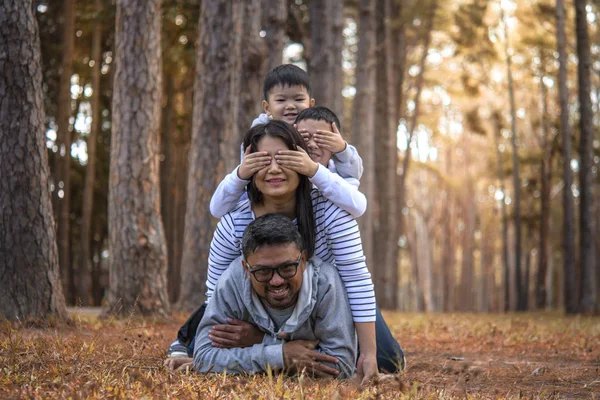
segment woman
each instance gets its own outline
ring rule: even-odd
[[[250,147],[252,152],[267,152],[272,161],[253,176],[248,186],[248,200],[241,201],[233,211],[223,216],[217,227],[211,243],[207,283],[207,298],[211,296],[218,278],[241,253],[241,237],[247,225],[255,218],[268,213],[281,213],[295,220],[304,242],[308,258],[315,256],[336,267],[345,285],[359,339],[360,354],[357,371],[364,373],[367,378],[376,374],[378,361],[379,367],[394,373],[403,363],[402,350],[391,335],[376,306],[372,282],[365,261],[357,223],[349,214],[326,199],[312,186],[308,178],[278,164],[275,157],[280,151],[301,149],[306,151],[304,140],[294,128],[281,121],[272,121],[265,125],[257,125],[244,136],[244,148]],[[228,334],[217,327],[214,331],[216,345],[227,347],[243,347],[261,341],[261,332],[246,331],[244,342],[233,342],[229,339],[219,342],[220,338],[228,338]],[[203,306],[183,327],[178,336],[180,342],[188,343],[203,314]],[[375,335],[375,323],[377,319],[379,326]]]

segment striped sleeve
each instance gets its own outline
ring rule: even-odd
[[[239,248],[239,240],[236,235],[235,220],[232,216],[232,212],[223,216],[217,225],[210,247],[208,262],[207,281],[206,280],[207,291],[206,293],[207,299],[210,299],[214,291],[215,286],[218,280],[223,273],[236,258],[241,254]]]
[[[322,217],[317,222],[317,237],[322,229],[325,233],[327,244],[333,256],[333,262],[338,271],[346,289],[354,322],[375,322],[376,309],[374,287],[370,273],[367,268],[358,225],[354,218],[348,213],[329,202],[325,202]]]

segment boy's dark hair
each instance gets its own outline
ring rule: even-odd
[[[312,185],[307,176],[298,173],[299,184],[296,190],[296,218],[299,231],[303,241],[303,247],[306,251],[307,258],[311,258],[314,254],[316,238],[316,224],[312,204]],[[303,138],[295,128],[282,121],[273,120],[265,124],[259,124],[250,129],[244,136],[243,147],[245,149],[251,146],[251,153],[258,152],[258,144],[263,137],[267,136],[281,139],[286,145],[289,150],[296,150],[301,147],[308,154],[308,149]],[[263,195],[257,187],[254,180],[256,175],[254,175],[247,187],[248,196],[251,204],[262,204],[263,200]]]
[[[338,118],[334,112],[327,108],[319,106],[316,106],[305,109],[298,114],[295,123],[297,124],[303,120],[308,120],[325,121],[330,124],[335,123],[338,129],[341,130],[340,123]]]
[[[303,245],[302,238],[295,224],[285,215],[269,213],[262,216],[251,222],[245,230],[242,239],[242,250],[245,259],[259,247],[267,245],[278,245],[295,244],[299,250],[303,251]]]
[[[309,77],[307,73],[296,65],[290,64],[284,64],[276,67],[267,73],[264,80],[263,89],[264,99],[268,102],[268,92],[274,87],[278,85],[285,86],[300,86],[305,87],[310,96],[311,91]]]

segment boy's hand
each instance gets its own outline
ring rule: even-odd
[[[305,142],[305,143],[309,141],[310,139],[310,134],[306,128],[300,129],[299,130],[297,124],[294,124],[294,128],[296,128],[301,135]]]
[[[310,156],[301,148],[299,146],[297,151],[289,150],[285,150],[279,151],[275,158],[276,162],[283,167],[290,169],[298,173],[312,178],[316,173],[318,169],[318,164],[310,158]]]
[[[259,152],[251,153],[251,148],[252,147],[248,146],[245,151],[243,160],[238,170],[238,177],[244,180],[248,180],[257,172],[271,163],[271,158],[267,152]]]
[[[332,123],[333,132],[320,130],[317,130],[314,136],[314,140],[320,148],[328,150],[334,153],[338,153],[344,151],[346,148],[346,142],[342,137],[335,123]]]

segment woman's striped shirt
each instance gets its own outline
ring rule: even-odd
[[[374,288],[370,273],[366,266],[358,225],[350,214],[336,206],[320,194],[317,190],[312,190],[313,211],[315,215],[316,231],[315,256],[330,264],[334,265],[338,270],[347,292],[354,322],[375,322],[375,299]],[[242,237],[247,225],[256,218],[247,199],[238,203],[234,210],[224,215],[218,223],[210,248],[207,282],[207,298],[211,297],[218,279],[234,260],[242,254]]]

